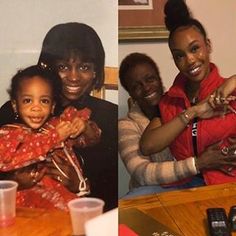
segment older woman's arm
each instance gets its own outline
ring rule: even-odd
[[[185,160],[181,161],[175,161],[167,149],[160,156],[158,162],[151,159],[151,156],[145,156],[141,153],[139,145],[140,140],[141,136],[141,131],[138,126],[134,121],[126,119],[121,119],[118,126],[119,136],[119,150],[120,156],[127,170],[132,177],[141,185],[145,185],[166,184],[195,175],[197,171],[193,157],[190,157]]]
[[[159,153],[155,155],[159,155],[158,159],[152,160],[152,156],[146,156],[141,153],[139,144],[142,133],[137,124],[133,121],[127,119],[123,119],[119,121],[118,131],[119,129],[119,150],[120,156],[129,174],[141,185],[145,185],[166,184],[170,183],[195,175],[205,169],[217,169],[224,172],[226,174],[230,175],[230,171],[223,168],[224,164],[235,168],[236,164],[236,156],[234,153],[236,146],[236,140],[232,140],[228,155],[223,154],[218,143],[212,145],[207,148],[197,157],[187,157],[185,160],[177,161],[171,156],[167,148],[164,153]]]

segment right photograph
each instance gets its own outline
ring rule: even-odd
[[[227,0],[223,3],[211,0],[204,1],[182,0],[134,0],[132,1],[118,1],[119,21],[119,100],[118,135],[119,165],[119,236],[136,235],[144,236],[149,235],[215,235],[223,231],[228,235],[233,235],[233,211],[236,200],[236,90],[236,71],[233,56],[236,51],[236,47],[233,41],[236,35],[236,30],[232,26],[236,21],[234,11],[236,4],[234,0]]]

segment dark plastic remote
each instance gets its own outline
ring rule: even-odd
[[[231,231],[236,231],[236,205],[235,205],[231,207],[230,210],[228,220],[229,218],[229,223]]]
[[[208,208],[207,210],[207,214],[209,230],[211,236],[231,236],[231,232],[230,229],[229,224],[226,213],[224,208]]]

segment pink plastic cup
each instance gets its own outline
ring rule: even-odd
[[[0,180],[0,227],[6,227],[10,225],[14,224],[15,220],[16,212],[16,192],[18,185],[18,183],[14,181],[6,180]]]

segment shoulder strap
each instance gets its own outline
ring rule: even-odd
[[[194,118],[192,125],[192,138],[193,146],[194,154],[196,157],[198,153],[197,148],[197,118]]]
[[[192,140],[193,146],[194,154],[196,157],[198,153],[197,144],[197,124],[198,120],[196,116],[193,120],[192,127]],[[196,104],[198,100],[196,97],[191,101],[191,106],[196,105]]]

